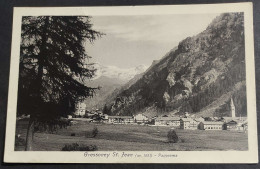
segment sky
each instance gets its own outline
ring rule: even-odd
[[[220,14],[181,14],[177,15],[148,15],[126,16],[92,16],[91,22],[93,25],[93,29],[106,34],[101,37],[92,44],[87,43],[86,46],[87,54],[92,57],[91,61],[106,66],[115,66],[121,68],[130,68],[142,65],[150,66],[153,60],[157,60],[163,57],[168,52],[179,44],[179,42],[188,37],[196,35],[201,32],[204,31],[214,18]]]

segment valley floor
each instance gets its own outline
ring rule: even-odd
[[[185,130],[177,129],[176,132],[182,142],[174,143],[168,143],[167,138],[167,133],[171,128],[166,126],[155,127],[153,126],[131,125],[117,125],[109,124],[89,123],[85,121],[77,121],[78,123],[65,129],[59,129],[55,134],[41,133],[35,133],[33,149],[36,151],[60,151],[65,144],[70,144],[75,143],[87,145],[96,145],[99,151],[200,151],[223,150],[238,150],[243,151],[248,150],[248,138],[247,133],[232,131],[228,131],[224,130],[218,131],[190,130]],[[18,121],[17,125],[16,134],[20,134],[21,138],[25,138],[26,130],[26,121]],[[91,137],[91,132],[96,125],[99,134],[94,138]],[[14,150],[24,150],[24,146],[16,146]],[[75,132],[75,137],[70,135]]]

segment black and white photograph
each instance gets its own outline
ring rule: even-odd
[[[196,7],[185,5],[181,8],[170,6],[158,7],[156,13],[153,7],[119,7],[109,10],[114,7],[93,8],[63,8],[46,10],[25,8],[14,9],[14,17],[19,16],[15,21],[19,21],[13,32],[13,41],[11,71],[9,93],[7,130],[14,134],[6,135],[6,150],[5,154],[7,161],[38,162],[60,162],[63,157],[57,157],[53,154],[48,157],[48,153],[63,153],[67,156],[65,162],[90,162],[92,158],[102,163],[119,162],[156,162],[173,163],[180,158],[182,163],[187,158],[193,158],[192,152],[198,153],[191,162],[199,158],[202,163],[223,161],[224,162],[256,162],[257,158],[256,117],[254,75],[252,29],[251,25],[252,13],[250,3],[238,3],[229,11],[217,5],[205,9],[204,5]],[[239,161],[241,157],[218,159],[220,155],[231,154],[253,154],[252,158]],[[24,153],[28,153],[32,157],[20,157]],[[68,156],[75,156],[70,161]],[[212,153],[209,158],[207,153]]]

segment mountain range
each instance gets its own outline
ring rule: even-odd
[[[122,82],[125,83],[129,81],[131,79],[137,74],[139,74],[143,72],[147,69],[147,66],[143,65],[142,64],[135,67],[129,68],[121,68],[114,66],[105,66],[98,63],[94,64],[94,66],[96,70],[94,80],[99,78],[103,76],[104,77],[110,78],[113,79],[117,79]]]
[[[135,76],[140,74],[144,72],[147,68],[148,67],[144,65],[140,65],[132,68],[125,69],[119,68],[115,66],[105,66],[97,63],[93,65],[93,68],[96,69],[95,76],[94,78],[88,81],[84,81],[86,85],[92,87],[100,87],[100,89],[95,92],[94,96],[85,100],[86,105],[88,110],[95,108],[95,109],[99,108],[98,109],[102,108],[105,103],[105,99],[110,95],[111,95],[113,91],[117,89],[126,84],[130,80],[134,78]]]
[[[225,13],[215,18],[204,31],[197,35],[192,37],[188,37],[179,43],[177,47],[173,47],[162,59],[154,62],[145,72],[137,74],[127,83],[116,89],[107,96],[104,100],[103,106],[105,105],[110,115],[133,115],[138,113],[153,114],[165,114],[180,115],[186,112],[200,116],[230,116],[230,101],[232,97],[236,108],[236,116],[247,116],[245,68],[244,19],[243,13]]]

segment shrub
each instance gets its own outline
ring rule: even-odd
[[[71,133],[71,136],[75,136],[76,134],[75,133]]]
[[[95,126],[92,131],[92,136],[93,138],[97,136],[98,132],[98,128]]]
[[[73,143],[71,144],[66,144],[62,149],[62,151],[95,151],[97,150],[97,146],[95,145],[88,145],[90,146],[84,145],[80,145],[77,143]]]
[[[168,141],[171,143],[177,143],[179,139],[175,131],[174,130],[170,130],[167,135]]]

